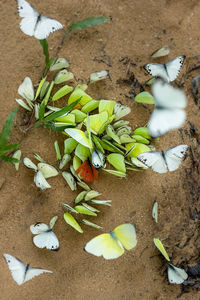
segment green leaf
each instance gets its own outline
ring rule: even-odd
[[[48,43],[46,39],[42,39],[44,40],[40,40],[40,43],[43,49],[43,53],[45,57],[45,62],[47,68],[49,64],[49,54],[48,47]]]
[[[0,155],[12,150],[16,149],[19,145],[20,144],[12,144],[2,147],[0,147]]]
[[[65,130],[63,129],[69,128],[73,128],[75,127],[71,124],[66,124],[66,126],[64,126],[56,127],[54,122],[50,122],[46,123],[40,123],[39,126],[41,125],[42,126],[45,128],[46,128],[60,132],[62,132]]]
[[[110,19],[111,18],[103,17],[92,17],[76,22],[72,22],[72,24],[67,31],[65,35],[64,40],[64,42],[69,35],[72,30],[82,30],[82,29],[98,25],[109,21]]]
[[[10,135],[13,124],[18,108],[17,106],[9,115],[6,120],[4,124],[3,128],[0,134],[0,147],[5,146],[8,142]]]
[[[39,113],[39,120],[43,120],[44,116],[46,103],[45,104],[44,98],[40,106]]]
[[[155,101],[152,95],[148,92],[144,91],[145,92],[142,92],[137,95],[136,94],[135,101],[138,103],[153,104],[155,104]]]
[[[44,117],[44,121],[48,121],[46,122],[50,121],[54,120],[54,119],[59,117],[70,111],[78,104],[81,99],[81,96],[80,98],[69,105],[65,107],[58,111],[54,112],[46,117],[45,119]]]
[[[15,158],[2,155],[0,156],[0,160],[5,161],[3,162],[17,163],[19,162],[19,160]]]
[[[106,17],[91,17],[77,22],[73,22],[70,28],[72,29],[70,30],[82,30],[82,29],[98,25],[109,21],[110,19]]]

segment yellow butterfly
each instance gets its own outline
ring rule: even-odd
[[[124,252],[124,247],[126,250],[130,250],[133,248],[137,245],[137,241],[135,228],[133,224],[127,223],[129,224],[124,224],[117,226],[114,230],[107,233],[98,235],[86,244],[85,249],[87,252],[97,256],[102,256],[106,259],[114,259],[120,257]]]

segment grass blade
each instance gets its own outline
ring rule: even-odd
[[[0,147],[5,146],[8,142],[10,135],[13,124],[18,108],[17,106],[9,115],[6,120],[4,124],[3,128],[0,134]]]
[[[17,163],[19,162],[19,160],[15,158],[2,155],[0,156],[0,160],[5,161],[3,162]]]
[[[45,117],[43,121],[47,122],[52,121],[56,118],[60,117],[61,116],[70,111],[78,104],[82,97],[80,97],[80,98],[69,105],[65,107],[58,111],[54,112],[46,117]]]
[[[106,17],[91,17],[77,22],[73,22],[70,28],[72,29],[70,30],[82,30],[82,29],[98,25],[109,21],[110,19]]]
[[[20,144],[9,144],[11,145],[4,146],[0,148],[0,155],[1,155],[9,151],[16,149],[19,145]]]
[[[42,39],[44,40],[40,40],[40,43],[43,49],[43,53],[45,57],[45,63],[47,67],[49,64],[49,54],[48,47],[48,43],[46,39]]]
[[[40,125],[41,125],[45,128],[46,128],[60,132],[62,132],[65,130],[63,129],[70,128],[74,128],[74,126],[72,125],[66,124],[66,126],[62,126],[58,127],[55,126],[55,123],[50,121],[50,122],[42,124],[41,122]]]
[[[76,22],[72,22],[72,24],[67,31],[64,38],[63,43],[69,35],[72,30],[82,30],[82,29],[98,25],[109,21],[110,19],[111,18],[103,17],[92,17]]]

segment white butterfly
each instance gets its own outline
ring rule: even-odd
[[[58,250],[59,248],[59,242],[57,237],[53,231],[52,230],[55,223],[58,217],[56,216],[54,216],[50,221],[49,225],[43,224],[45,223],[40,223],[40,222],[30,226],[30,230],[33,234],[37,235],[33,237],[33,243],[39,248],[46,248],[49,250]]]
[[[155,100],[156,106],[152,114],[148,123],[149,134],[153,137],[157,137],[162,135],[168,132],[168,131],[180,128],[184,123],[186,118],[186,114],[184,110],[187,104],[187,100],[185,95],[183,91],[179,89],[173,87],[166,83],[161,80],[157,80],[152,87],[153,96]]]
[[[148,64],[145,65],[144,68],[147,72],[153,76],[158,77],[160,77],[168,82],[174,81],[178,76],[180,72],[180,70],[184,62],[185,58],[185,56],[179,56],[171,60],[166,64],[160,64],[156,63]]]
[[[56,176],[59,174],[55,167],[52,166],[46,163],[40,162],[37,166],[39,171],[41,171],[45,179]]]
[[[18,94],[24,98],[25,98],[28,105],[22,100],[20,99],[16,99],[16,102],[20,105],[26,109],[30,111],[33,109],[34,104],[31,102],[34,101],[34,91],[33,84],[30,78],[31,77],[25,77],[24,81],[23,82],[19,87],[18,90]]]
[[[156,221],[154,222],[158,223],[158,202],[156,201],[154,201],[152,211],[152,218]]]
[[[40,40],[45,39],[49,36],[49,34],[63,28],[63,25],[57,21],[53,19],[43,16],[40,15],[27,1],[23,0],[18,0],[18,8],[19,16],[23,18],[20,24],[20,27],[23,32],[28,35],[33,36],[38,39]]]
[[[131,112],[131,111],[130,107],[129,107],[125,105],[123,105],[119,102],[117,102],[114,107],[115,121],[116,121],[122,118]]]
[[[18,94],[24,98],[29,100],[32,101],[34,100],[34,90],[32,80],[31,81],[30,77],[25,77],[24,81],[23,82],[19,87],[18,90]]]
[[[178,268],[171,264],[169,264],[168,267],[168,279],[171,284],[181,284],[188,278],[188,274],[186,273],[184,269]]]
[[[169,169],[169,171],[173,171],[177,169],[181,164],[182,160],[184,157],[189,146],[185,145],[178,145],[178,146],[170,148],[165,152],[164,151],[160,152],[158,152],[152,151],[143,153],[138,155],[137,158],[149,167],[153,167],[152,168],[155,172],[162,173],[166,173]]]
[[[4,257],[6,261],[11,272],[13,279],[18,283],[16,284],[20,285],[30,280],[34,277],[44,273],[53,273],[52,271],[39,268],[33,268],[29,266],[29,264],[26,265],[21,261],[17,258],[11,255],[7,254],[3,254]]]
[[[158,49],[151,54],[150,56],[153,58],[162,57],[168,55],[170,52],[170,47],[167,45],[163,46],[163,47]]]
[[[57,170],[52,166],[46,163],[38,163],[38,166],[35,165],[29,158],[25,157],[23,161],[25,166],[35,171],[34,181],[37,187],[38,187],[42,190],[44,190],[51,187],[45,178],[53,177],[58,175],[59,174]]]
[[[97,149],[93,151],[92,154],[92,165],[97,169],[103,168],[105,166],[105,162],[106,160],[105,155],[99,150]]]

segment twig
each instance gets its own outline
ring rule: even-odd
[[[67,29],[60,43],[57,47],[54,57],[57,57],[59,52],[62,47],[64,43],[64,42],[68,36],[71,31],[70,28],[72,24],[72,22],[70,22],[67,27]]]
[[[27,128],[26,127],[25,132],[27,132],[29,130],[31,122],[33,118],[35,111],[35,106],[32,111],[31,115],[28,121]]]

